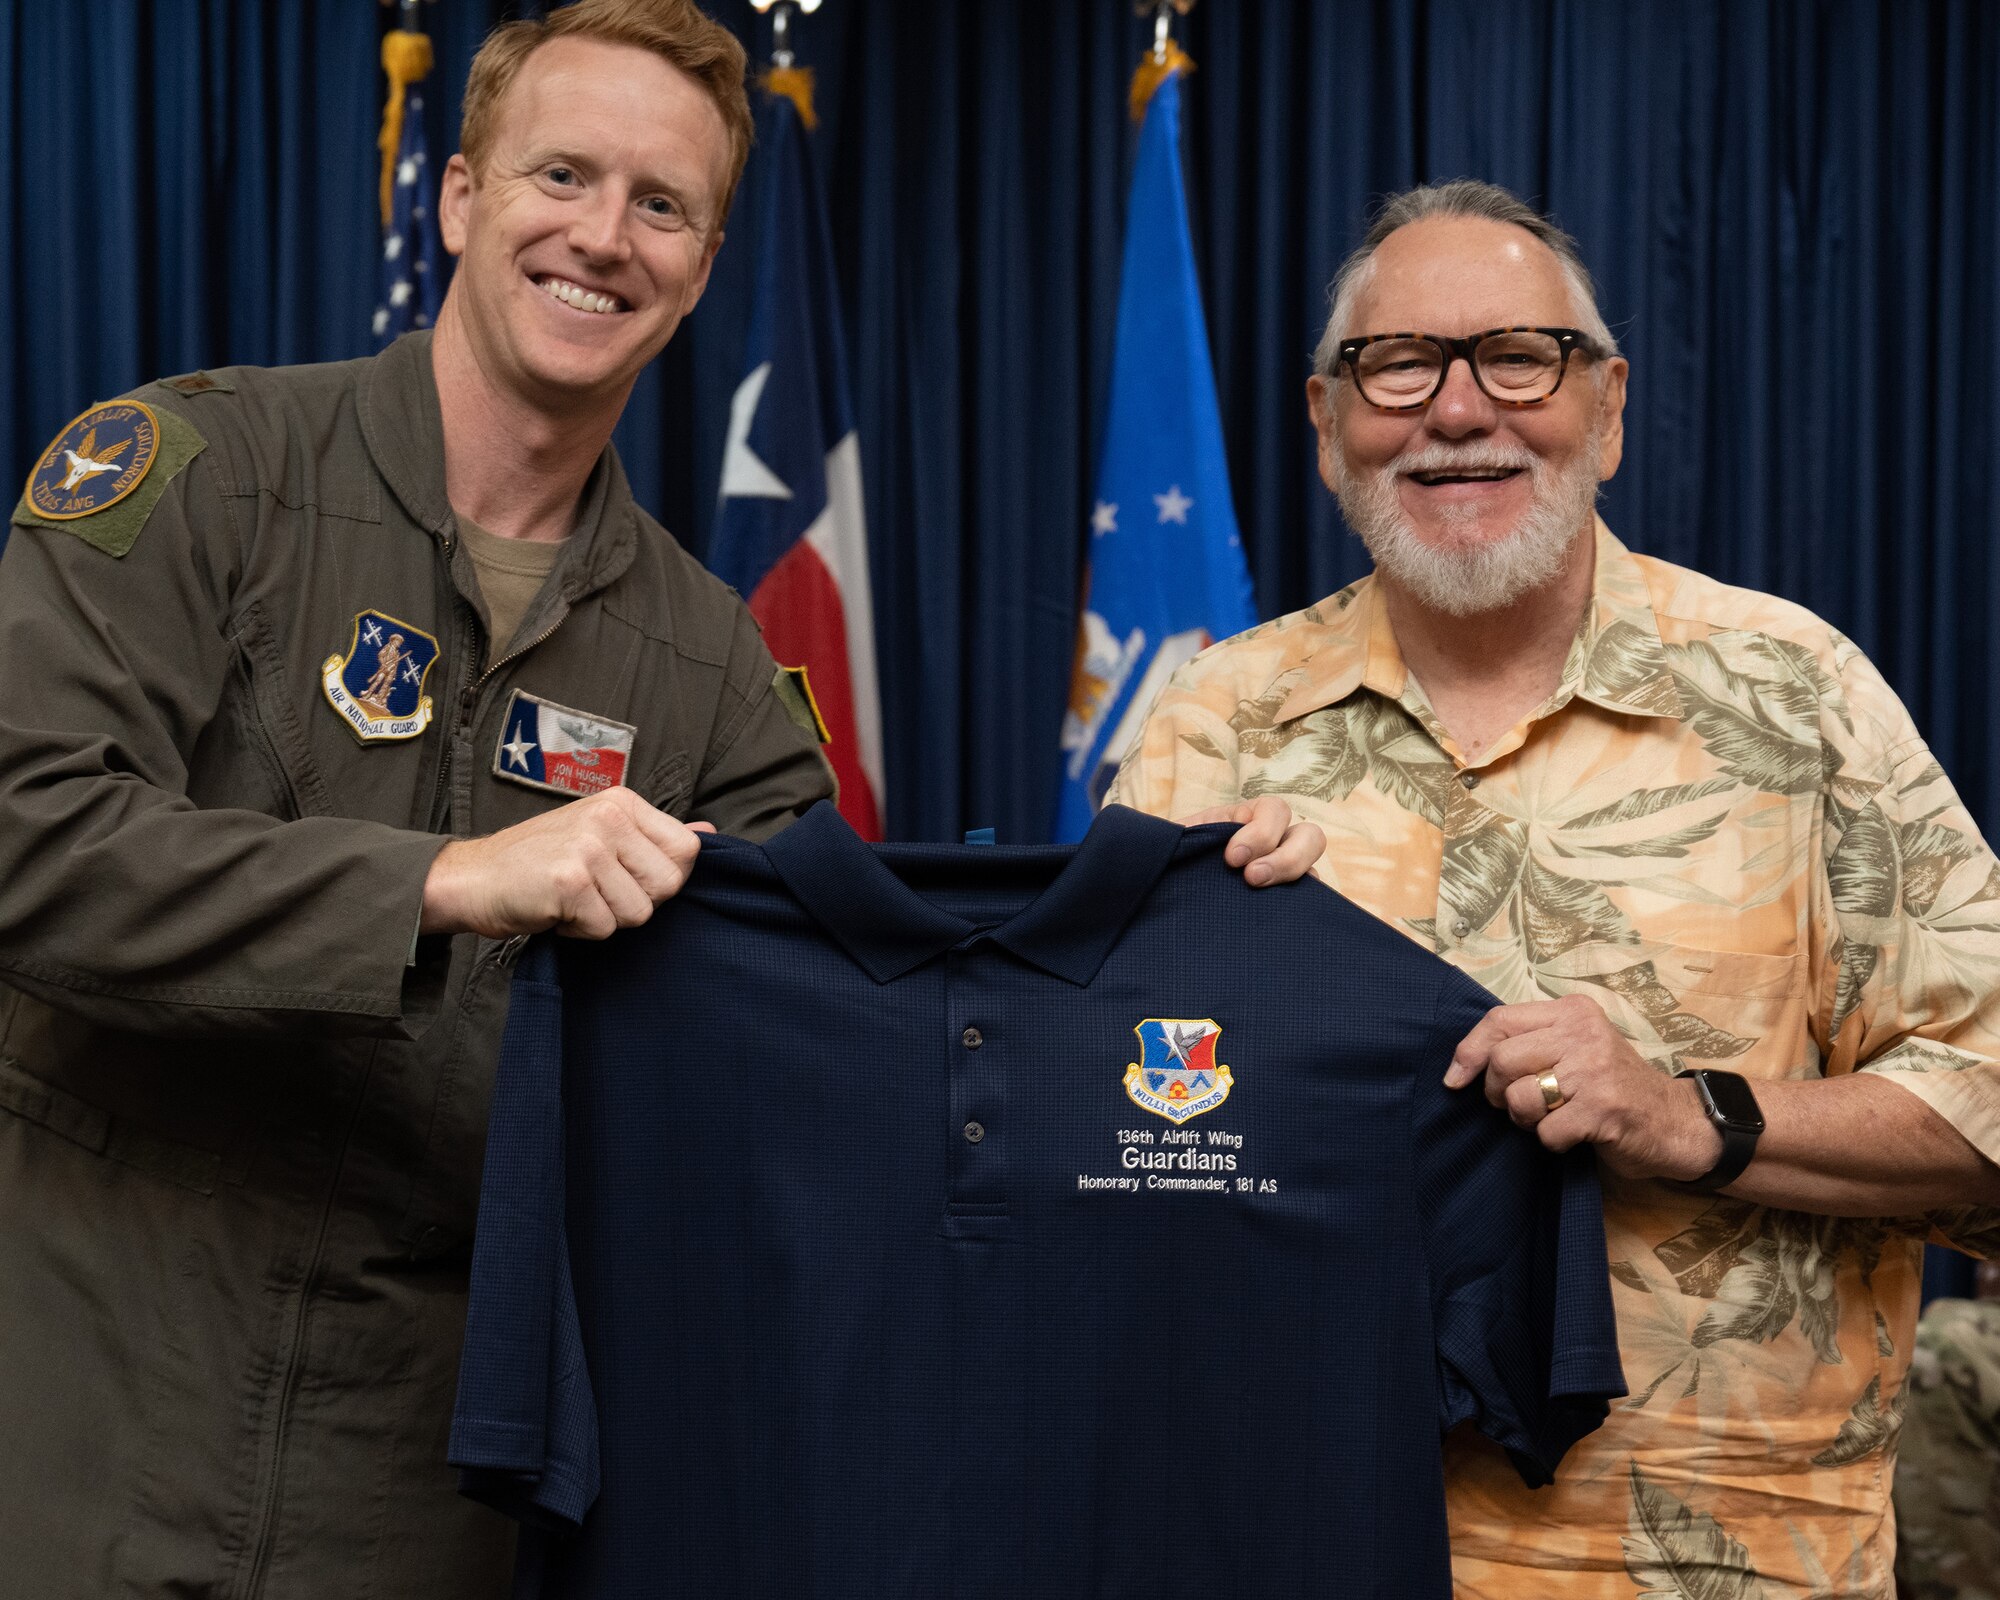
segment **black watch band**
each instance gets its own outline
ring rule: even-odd
[[[1706,1117],[1722,1138],[1722,1152],[1717,1162],[1704,1174],[1681,1185],[1696,1193],[1710,1193],[1725,1187],[1739,1178],[1752,1159],[1765,1124],[1747,1080],[1739,1074],[1711,1068],[1679,1072],[1676,1077],[1692,1080]]]

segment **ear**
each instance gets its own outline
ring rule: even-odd
[[[454,153],[448,160],[440,185],[438,212],[441,241],[448,253],[455,257],[462,256],[465,247],[468,215],[473,184],[469,168],[461,153]]]
[[[1317,459],[1321,477],[1331,493],[1335,481],[1332,469],[1333,453],[1339,448],[1334,386],[1326,377],[1316,373],[1309,377],[1306,387],[1309,415],[1318,439]]]
[[[1600,482],[1611,480],[1622,461],[1623,435],[1622,420],[1626,399],[1629,364],[1623,357],[1615,357],[1606,363],[1598,402],[1601,439],[1598,475]]]

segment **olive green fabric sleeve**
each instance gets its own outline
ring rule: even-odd
[[[748,610],[737,605],[717,727],[710,744],[708,765],[697,777],[693,798],[683,810],[685,821],[711,821],[719,831],[759,841],[774,835],[819,800],[837,795],[837,782],[815,736],[795,720],[772,682],[778,671]]]
[[[0,977],[16,988],[103,1025],[160,1035],[283,1032],[414,1034],[434,1017],[445,979],[442,952],[407,964],[425,876],[443,838],[333,816],[286,820],[245,809],[197,808],[187,795],[190,755],[216,711],[236,659],[229,604],[241,563],[231,507],[219,490],[213,449],[194,457],[166,487],[126,554],[115,559],[67,530],[17,525],[0,562],[0,934]]]

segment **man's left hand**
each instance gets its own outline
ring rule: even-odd
[[[1692,1180],[1709,1171],[1721,1155],[1721,1138],[1704,1116],[1694,1085],[1666,1076],[1647,1063],[1589,997],[1570,995],[1557,1000],[1500,1006],[1491,1009],[1458,1046],[1444,1082],[1456,1090],[1484,1074],[1486,1097],[1554,1152],[1591,1142],[1609,1169],[1626,1177]]]
[[[1233,822],[1241,825],[1225,849],[1225,863],[1242,870],[1246,884],[1256,887],[1292,882],[1308,873],[1326,849],[1323,831],[1315,824],[1294,820],[1288,804],[1274,796],[1266,796],[1254,801],[1216,807],[1176,820],[1183,826]]]

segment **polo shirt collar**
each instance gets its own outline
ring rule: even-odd
[[[1556,709],[1573,697],[1624,714],[1678,717],[1683,707],[1669,668],[1644,572],[1627,549],[1598,518],[1592,601],[1564,668],[1562,683],[1544,711]],[[1410,677],[1374,577],[1360,580],[1313,607],[1320,629],[1311,653],[1293,670],[1300,675],[1283,702],[1276,721],[1287,722],[1343,701],[1363,687],[1391,701],[1402,701]]]
[[[868,846],[852,831],[831,802],[823,801],[762,847],[775,871],[807,911],[877,983],[889,983],[980,933],[980,927],[928,901],[905,883],[890,863],[936,860],[950,847],[919,845]],[[1028,906],[985,936],[1043,972],[1078,986],[1090,983],[1148,893],[1171,862],[1185,831],[1179,826],[1115,805],[1100,811],[1084,841],[1071,852],[1063,847],[985,850],[978,865],[1002,873],[1012,861],[1024,865],[1070,857],[1054,879]]]

